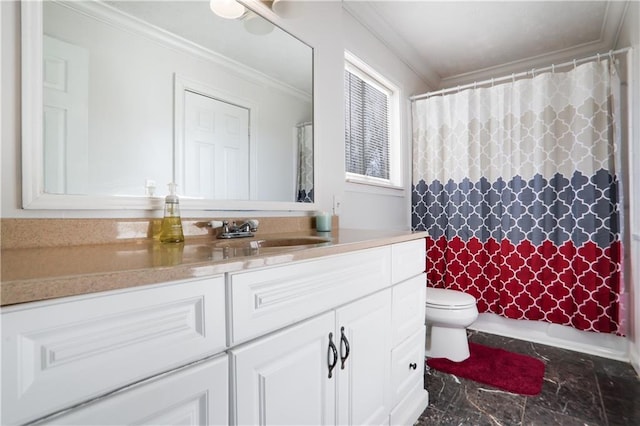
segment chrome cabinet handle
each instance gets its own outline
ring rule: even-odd
[[[338,360],[338,356],[337,349],[335,345],[332,340],[333,336],[333,333],[329,333],[329,343],[327,353],[328,373],[328,378],[332,378],[332,372],[336,365]],[[331,361],[331,355],[333,355],[333,361]]]
[[[344,332],[344,327],[341,327],[340,353],[341,355],[341,369],[344,369],[346,361],[350,353],[350,349],[349,342]],[[343,344],[345,349],[345,354],[343,355],[342,356]]]

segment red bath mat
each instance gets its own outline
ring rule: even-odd
[[[513,353],[505,350],[486,346],[469,342],[470,357],[462,362],[454,362],[444,358],[430,358],[426,361],[429,367],[464,378],[472,380],[513,393],[531,396],[537,395],[541,392],[545,367],[544,363],[538,359],[529,356]]]

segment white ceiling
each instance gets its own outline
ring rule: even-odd
[[[627,5],[626,1],[393,1],[363,1],[343,0],[343,7],[393,51],[433,89],[471,82],[562,62],[614,49]]]

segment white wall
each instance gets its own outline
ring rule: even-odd
[[[409,229],[410,224],[412,148],[411,105],[407,98],[427,91],[426,84],[405,64],[400,61],[391,51],[360,24],[345,9],[343,17],[345,48],[377,71],[399,88],[401,93],[401,128],[403,176],[403,191],[392,190],[351,183],[345,185],[345,191],[342,206],[341,225],[351,228]]]
[[[426,91],[426,86],[418,77],[379,41],[342,9],[341,2],[333,1],[303,2],[296,17],[285,19],[269,15],[276,23],[314,48],[314,111],[316,155],[316,201],[318,210],[332,211],[334,198],[341,202],[339,213],[342,227],[364,228],[409,229],[411,151],[410,106],[407,100],[403,105],[403,129],[405,176],[405,190],[399,193],[352,185],[347,186],[344,180],[343,62],[345,47],[355,54],[401,88],[405,101],[410,95]],[[157,214],[143,211],[37,211],[21,209],[20,174],[20,29],[19,3],[3,1],[0,5],[2,9],[2,193],[2,217],[149,217]],[[254,211],[251,215],[296,214],[302,213]],[[201,216],[203,212],[183,212],[183,216]],[[214,216],[223,216],[240,212],[216,212]]]

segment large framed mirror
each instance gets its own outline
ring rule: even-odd
[[[159,209],[170,182],[177,182],[182,209],[211,210],[314,210],[313,75],[313,48],[249,9],[238,19],[223,19],[212,12],[208,0],[186,1],[105,1],[97,0],[65,1],[51,0],[43,2],[22,2],[23,96],[23,207],[38,209]]]

